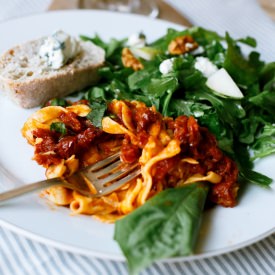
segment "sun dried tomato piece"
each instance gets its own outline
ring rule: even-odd
[[[56,146],[56,152],[61,158],[66,159],[75,154],[77,150],[77,138],[73,136],[69,136],[61,138]]]
[[[102,135],[103,131],[93,126],[92,126],[81,132],[82,133],[77,134],[76,138],[77,138],[78,149],[82,149],[81,150],[88,148],[89,145],[98,137]]]
[[[65,124],[67,128],[71,129],[73,132],[77,133],[81,131],[82,129],[82,125],[78,118],[77,114],[70,112],[65,113],[65,112],[61,114],[59,118]]]

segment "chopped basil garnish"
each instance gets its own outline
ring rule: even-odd
[[[101,128],[102,126],[102,120],[107,109],[107,103],[102,100],[97,100],[99,101],[94,101],[90,103],[91,110],[89,114],[87,115],[87,119],[89,119],[95,127]]]
[[[50,130],[53,131],[60,133],[63,135],[65,135],[67,132],[66,125],[62,122],[53,122],[50,126]]]

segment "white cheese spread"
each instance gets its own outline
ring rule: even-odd
[[[39,56],[46,61],[48,66],[54,69],[58,69],[65,65],[69,60],[74,58],[80,51],[80,46],[79,41],[64,32],[60,30],[54,33],[53,35],[46,38],[39,51]]]

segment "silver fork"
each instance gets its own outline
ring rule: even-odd
[[[81,170],[66,178],[55,178],[24,185],[14,189],[0,193],[0,202],[2,202],[27,193],[57,185],[61,185],[70,189],[75,190],[84,195],[90,197],[98,197],[106,195],[118,189],[135,178],[140,174],[139,164],[135,163],[128,165],[123,164],[120,159],[120,152],[117,153]],[[94,188],[97,193],[92,193],[89,187],[90,183]]]

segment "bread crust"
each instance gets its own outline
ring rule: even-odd
[[[27,59],[36,58],[41,44],[42,38],[35,41],[31,41],[8,50],[0,59],[0,89],[4,91],[15,103],[24,108],[33,108],[44,104],[52,98],[67,96],[73,92],[79,91],[94,84],[99,80],[98,69],[100,67],[104,64],[105,58],[104,50],[89,42],[81,42],[82,47],[82,52],[73,60],[58,70],[54,70],[37,72],[42,69],[38,66],[32,68],[20,66],[18,60],[22,59],[22,53],[26,52]],[[8,72],[7,69],[8,62],[12,62],[12,66],[15,66],[14,70],[18,73],[16,66],[20,67],[19,73],[24,75],[23,76],[16,78],[13,74]],[[28,77],[28,72],[35,74]],[[42,64],[41,67],[46,66]],[[33,49],[30,51],[30,47]]]

